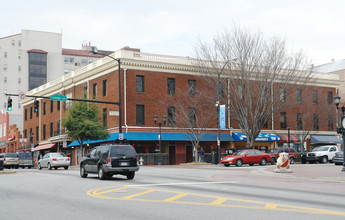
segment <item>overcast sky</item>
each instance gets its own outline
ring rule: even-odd
[[[104,50],[117,50],[125,46],[140,48],[142,52],[182,56],[192,56],[194,43],[199,37],[205,41],[209,41],[218,33],[235,23],[255,31],[260,30],[267,37],[275,35],[281,36],[287,40],[289,48],[298,49],[303,49],[316,65],[327,63],[333,59],[337,60],[345,59],[345,23],[344,0],[224,0],[121,0],[0,0],[1,11],[0,16],[0,37],[19,33],[24,29],[63,33],[63,48],[80,49],[82,44],[88,42]]]

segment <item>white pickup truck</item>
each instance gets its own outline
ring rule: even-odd
[[[327,163],[327,161],[332,161],[333,158],[338,151],[339,153],[339,149],[337,146],[333,145],[327,145],[325,146],[321,146],[315,147],[312,151],[307,153],[306,157],[306,161],[310,163],[314,163],[318,161],[318,162],[323,163]]]

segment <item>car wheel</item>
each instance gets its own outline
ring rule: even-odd
[[[135,172],[133,171],[126,174],[127,179],[133,179],[135,175]]]
[[[328,159],[325,155],[324,157],[322,157],[320,162],[323,163],[327,163]]]
[[[66,170],[68,170],[69,167],[67,166],[63,168]]]
[[[243,163],[244,162],[240,159],[239,158],[236,162],[236,166],[239,167],[241,167]]]
[[[290,157],[289,160],[290,160],[290,164],[294,164],[294,157]]]
[[[55,170],[59,169],[57,168],[59,167],[54,167]]]
[[[104,180],[106,177],[104,170],[102,166],[99,166],[98,171],[98,176],[100,180]]]
[[[52,168],[52,167],[50,163],[48,163],[47,167],[50,171]]]
[[[272,157],[271,161],[271,165],[275,165],[276,163],[276,158]]]
[[[252,163],[248,165],[253,166],[255,165]]]
[[[264,158],[263,158],[260,163],[261,166],[265,166],[267,162],[268,161]]]
[[[38,169],[41,170],[42,168],[40,162],[38,165]]]
[[[80,176],[83,178],[85,178],[89,175],[85,172],[85,168],[83,164],[81,167],[80,165]]]
[[[29,166],[28,169],[31,169],[31,166]]]
[[[229,167],[231,165],[227,164],[224,164],[225,167]]]

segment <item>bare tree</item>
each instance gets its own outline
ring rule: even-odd
[[[247,137],[247,147],[253,147],[255,139],[258,135],[263,127],[275,113],[281,109],[288,107],[288,104],[295,104],[286,102],[286,100],[292,93],[295,89],[297,85],[303,85],[312,80],[312,73],[311,66],[308,61],[301,52],[294,53],[288,51],[285,44],[285,40],[276,37],[266,40],[261,32],[253,33],[246,29],[234,25],[231,29],[226,30],[213,39],[212,43],[205,43],[200,40],[196,47],[197,65],[200,69],[207,77],[207,81],[216,85],[217,81],[217,77],[221,72],[221,91],[226,91],[221,102],[225,103],[231,111],[231,118],[235,120],[242,131]]]
[[[168,127],[176,127],[182,130],[186,136],[190,139],[193,149],[194,161],[198,161],[198,148],[201,139],[207,131],[210,128],[215,125],[216,116],[215,111],[214,102],[215,104],[215,96],[209,96],[209,89],[204,89],[203,85],[194,85],[197,87],[192,88],[187,91],[178,89],[174,95],[168,96],[164,96],[160,101],[160,106],[163,111],[167,110],[168,114]],[[211,102],[213,105],[210,106]]]

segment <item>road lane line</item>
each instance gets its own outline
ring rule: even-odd
[[[276,204],[275,204],[267,203],[264,208],[269,209],[275,209],[279,206]]]
[[[173,196],[167,199],[163,200],[165,202],[172,202],[189,194],[185,193],[180,193],[180,194]]]
[[[87,191],[87,194],[90,196],[102,199],[118,200],[139,201],[144,202],[167,203],[182,204],[195,205],[212,206],[227,207],[238,208],[251,209],[264,210],[279,211],[301,213],[320,214],[324,215],[328,215],[345,216],[345,212],[320,209],[288,205],[271,203],[251,200],[247,200],[235,198],[227,198],[216,196],[200,194],[192,193],[185,193],[174,191],[157,189],[153,189],[141,187],[122,186],[116,186],[116,189],[110,190],[106,190],[110,193],[117,190],[125,187],[143,190],[145,191],[124,197],[114,197],[110,196],[100,195],[100,193],[107,194],[99,191],[110,188],[111,187],[98,188]],[[170,197],[166,199],[160,199],[158,200],[154,199],[138,198],[134,198],[136,197],[147,194],[153,192],[166,192],[178,194],[178,195]],[[183,201],[183,199],[177,200],[178,198],[182,198],[189,195],[206,198],[212,198],[216,199],[211,203],[207,202],[199,202],[198,199],[195,201]],[[227,204],[223,204],[226,200],[231,201],[244,203],[248,203],[251,205]],[[254,203],[257,206],[253,206]],[[115,188],[115,186],[112,187]]]
[[[165,183],[149,184],[132,185],[127,185],[125,186],[134,187],[141,187],[158,186],[162,186],[179,185],[194,185],[211,184],[216,184],[233,183],[238,183],[235,181],[224,181],[222,182],[189,182],[173,183]]]
[[[129,188],[130,187],[126,186],[124,187],[118,188],[105,191],[100,192],[96,192],[97,195],[101,195],[107,193],[121,190]]]
[[[149,190],[139,193],[134,194],[129,196],[123,197],[121,198],[124,199],[129,199],[139,196],[147,194],[153,192],[157,191],[155,190]]]
[[[228,200],[227,198],[219,198],[210,203],[212,205],[220,205],[224,202]]]

